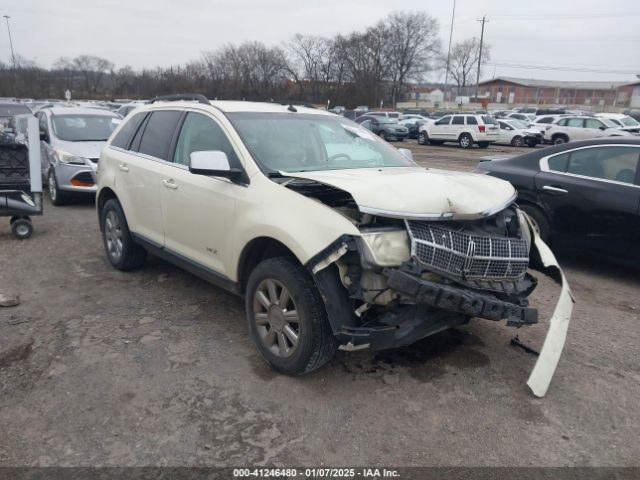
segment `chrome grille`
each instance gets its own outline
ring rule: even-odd
[[[484,279],[511,280],[521,278],[527,271],[529,259],[529,249],[526,241],[521,239],[495,236],[488,236],[473,234],[435,225],[431,222],[423,221],[406,221],[411,241],[411,250],[414,257],[424,265],[446,274],[465,279]]]

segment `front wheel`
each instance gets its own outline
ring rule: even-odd
[[[60,206],[65,204],[67,199],[66,193],[60,190],[58,186],[55,174],[53,167],[49,168],[48,181],[48,189],[51,202],[54,206]]]
[[[107,257],[114,268],[124,271],[132,270],[141,267],[144,263],[146,259],[147,253],[145,249],[133,241],[124,213],[120,204],[116,199],[110,199],[105,204],[101,212],[100,218],[102,230],[103,241]]]
[[[569,139],[566,135],[557,135],[552,138],[552,140],[553,144],[558,145],[566,143],[570,140]]]
[[[424,131],[423,131],[419,133],[418,138],[418,144],[422,145],[426,145],[429,144],[429,139],[427,133]]]
[[[523,138],[520,136],[515,136],[511,141],[511,145],[514,147],[522,147],[523,145]]]
[[[248,281],[245,299],[245,311],[251,335],[262,356],[274,369],[287,374],[305,374],[320,367],[330,360],[337,348],[337,342],[331,330],[323,300],[310,274],[300,265],[285,257],[277,257],[264,260],[252,272]]]

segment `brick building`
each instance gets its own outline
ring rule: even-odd
[[[498,77],[493,79],[480,82],[479,87],[479,99],[488,97],[490,103],[519,104],[570,105],[598,108],[612,107],[621,108],[640,108],[640,80],[635,82],[562,81],[528,79],[509,77]]]

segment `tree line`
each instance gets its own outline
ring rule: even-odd
[[[138,70],[128,66],[118,68],[109,60],[92,55],[81,55],[74,58],[61,57],[48,69],[17,55],[15,66],[0,62],[0,96],[39,98],[60,98],[68,88],[75,99],[149,98],[159,95],[182,92],[201,93],[210,98],[285,101],[337,105],[393,105],[402,98],[408,83],[423,81],[429,73],[443,70],[447,62],[440,45],[438,20],[423,12],[395,12],[365,30],[329,38],[298,34],[282,45],[269,46],[257,41],[225,45],[215,50],[201,52],[201,56],[184,64]],[[464,87],[477,60],[477,41],[466,41],[453,46],[450,62],[450,75],[459,87]],[[488,48],[482,56],[488,58]]]

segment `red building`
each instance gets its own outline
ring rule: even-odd
[[[493,79],[480,82],[479,87],[479,99],[488,98],[490,103],[523,104],[568,105],[596,107],[629,107],[636,108],[640,107],[640,81],[634,82],[567,81],[528,79],[509,77],[498,77]]]

